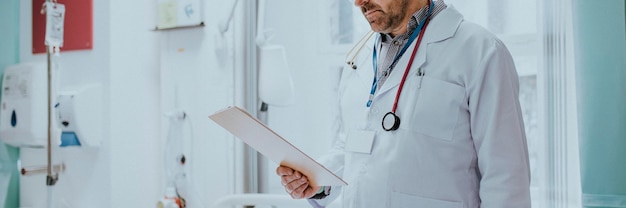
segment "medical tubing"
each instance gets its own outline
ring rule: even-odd
[[[228,31],[230,26],[230,23],[234,15],[238,0],[234,0],[233,4],[232,2],[232,7],[230,8],[230,12],[228,16],[224,21],[224,19],[218,23],[218,28],[220,32],[222,35]]]
[[[184,156],[186,160],[182,166],[169,166],[165,164],[166,169],[174,168],[176,171],[166,170],[166,187],[171,185],[176,191],[181,198],[185,200],[188,207],[205,207],[198,202],[200,198],[195,190],[195,186],[191,182],[194,175],[189,173],[191,172],[193,167],[194,147],[194,131],[191,117],[183,111],[181,116],[177,116],[181,113],[175,113],[170,116],[170,122],[168,130],[168,137],[166,141],[166,145],[173,147],[168,150],[166,146],[166,164],[168,156],[176,156],[178,152]],[[178,141],[174,138],[178,134]],[[184,154],[186,149],[188,154]]]
[[[164,163],[165,172],[166,186],[175,186],[175,178],[177,171],[179,169],[180,161],[176,159],[182,154],[182,144],[181,146],[182,139],[177,139],[177,137],[182,135],[182,124],[178,117],[176,116],[176,112],[170,119],[167,137],[164,150]],[[185,118],[180,118],[181,119]]]
[[[185,137],[190,139],[189,140],[189,144],[188,145],[184,145],[185,143],[183,142],[183,150],[188,148],[184,148],[186,146],[188,147],[189,156],[188,154],[188,159],[192,159],[190,160],[185,162],[185,167],[182,168],[185,173],[184,173],[186,177],[187,183],[191,178],[189,177],[191,177],[190,173],[192,168],[192,164],[194,155],[193,152],[194,146],[193,142],[194,140],[193,127],[191,122],[191,118],[186,118],[184,124],[188,124],[187,125],[183,125],[182,129],[183,133],[185,130],[185,126],[188,126],[189,132],[189,136]],[[193,192],[193,190],[188,190],[190,189],[189,184],[185,184],[186,191],[189,193]],[[186,166],[187,168],[186,169],[190,171],[185,171],[185,168]],[[185,136],[184,138],[183,136],[183,141],[184,141]]]
[[[189,145],[189,155],[191,160],[185,163],[189,172],[185,173],[187,177],[187,183],[185,187],[187,190],[187,195],[186,204],[190,207],[207,207],[199,202],[202,198],[198,194],[194,185],[195,184],[188,181],[193,181],[194,175],[191,173],[193,169],[193,160],[195,155],[194,152],[194,148],[195,146],[193,142],[195,137],[194,132],[193,125],[191,117],[186,118],[189,134],[188,138],[190,138]]]

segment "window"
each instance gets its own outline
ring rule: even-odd
[[[363,36],[370,30],[370,28],[358,8],[354,6],[352,1],[346,0],[327,0],[322,4],[323,8],[321,11],[327,11],[329,15],[323,16],[326,18],[321,18],[323,22],[321,23],[322,27],[322,35],[320,38],[323,53],[331,53],[344,54]],[[329,27],[324,27],[324,25],[329,25]]]
[[[540,131],[538,112],[539,112],[537,75],[541,48],[536,17],[538,16],[535,1],[509,0],[483,0],[470,2],[462,0],[446,0],[447,5],[452,5],[460,11],[467,20],[474,22],[486,28],[497,35],[506,45],[513,57],[519,77],[520,87],[520,102],[524,120],[529,152],[529,158],[531,169],[531,192],[533,200],[533,207],[543,207],[539,201],[544,201],[541,189],[545,180],[545,165],[544,153],[546,146],[545,138]]]

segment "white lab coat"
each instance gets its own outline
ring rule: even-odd
[[[481,27],[463,20],[462,15],[450,5],[432,19],[427,29],[401,94],[397,110],[401,123],[397,131],[386,132],[380,126],[385,113],[391,111],[395,96],[405,68],[416,41],[408,49],[384,84],[376,93],[371,108],[366,107],[373,79],[371,43],[367,43],[370,51],[362,51],[357,60],[359,67],[356,71],[346,66],[343,70],[339,93],[338,134],[331,152],[319,161],[342,177],[350,185],[343,187],[332,187],[331,195],[342,193],[343,208],[394,208],[413,207],[436,208],[530,208],[530,178],[527,147],[521,111],[518,99],[518,77],[511,56],[501,41]],[[373,141],[367,140],[364,132],[374,132]],[[325,205],[333,195],[317,202]],[[423,77],[417,75],[419,67],[426,73]]]

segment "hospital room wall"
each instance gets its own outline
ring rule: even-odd
[[[19,0],[9,0],[7,1],[0,1],[0,24],[3,28],[3,32],[0,33],[0,74],[3,74],[5,67],[17,63],[19,58],[19,13]],[[19,204],[19,182],[18,178],[17,163],[20,149],[6,145],[6,149],[8,153],[9,159],[8,161],[1,161],[0,168],[3,171],[11,170],[10,182],[8,187],[0,187],[0,193],[7,194],[3,196],[0,196],[0,200],[5,197],[4,204],[0,204],[3,207],[17,207]]]
[[[319,157],[328,151],[331,145],[331,141],[334,136],[332,132],[336,110],[334,106],[336,99],[336,89],[339,77],[344,61],[345,53],[348,49],[335,51],[331,49],[330,44],[325,41],[323,33],[330,23],[330,15],[325,14],[329,11],[328,3],[332,1],[306,1],[272,0],[266,2],[265,30],[270,31],[268,44],[283,45],[285,48],[288,65],[294,80],[295,101],[292,105],[284,106],[270,106],[268,114],[268,122],[271,127],[303,151],[315,158]],[[277,193],[285,193],[275,173],[276,163],[270,163],[267,172],[270,192]]]
[[[160,152],[161,148],[159,127],[162,116],[158,113],[160,109],[160,102],[159,57],[159,50],[158,34],[151,30],[156,23],[156,5],[153,0],[126,1],[122,0],[111,0],[109,12],[110,30],[110,42],[109,94],[110,98],[109,105],[110,124],[110,135],[111,183],[112,189],[110,201],[112,207],[149,207],[154,206],[155,202],[163,196],[159,182],[160,177],[159,170],[162,159]]]
[[[160,77],[161,86],[160,111],[161,115],[173,112],[177,110],[184,111],[187,116],[183,135],[175,135],[182,139],[184,145],[183,150],[186,156],[188,167],[187,172],[191,183],[187,188],[203,207],[210,207],[218,198],[228,194],[241,193],[243,170],[238,166],[242,161],[235,149],[235,145],[240,144],[232,135],[209,119],[208,116],[226,107],[240,104],[244,90],[236,83],[243,84],[239,78],[243,72],[243,34],[250,32],[244,23],[244,3],[249,1],[238,1],[234,11],[233,18],[229,23],[228,18],[233,1],[205,0],[203,4],[203,12],[204,27],[159,31]],[[169,119],[162,119],[161,126],[161,138],[164,142],[168,136]],[[228,30],[223,33],[218,30],[218,24],[229,25]]]
[[[152,207],[162,195],[159,177],[160,122],[159,61],[157,34],[151,30],[154,26],[154,2],[150,0],[130,1],[112,0],[114,1],[93,1],[93,50],[62,51],[61,56],[57,57],[59,68],[57,75],[59,88],[95,83],[103,85],[104,131],[102,146],[95,148],[67,148],[56,151],[54,158],[65,162],[68,171],[59,176],[59,181],[55,187],[55,192],[61,194],[60,200],[65,200],[72,207]],[[43,62],[47,58],[42,54],[32,54],[31,30],[31,11],[32,1],[20,1],[20,33],[22,38],[20,42],[20,62],[38,61]],[[45,164],[45,150],[22,148],[22,157],[37,155],[37,159],[32,163]],[[25,180],[45,181],[37,176]]]

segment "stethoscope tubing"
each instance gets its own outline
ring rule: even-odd
[[[349,51],[346,55],[345,61],[346,59],[346,64],[350,65],[351,68],[355,70],[357,69],[357,65],[355,65],[355,61],[357,57],[360,52],[364,47],[375,32],[373,31],[369,31],[366,35],[361,38]],[[348,58],[357,47],[358,45],[359,47],[358,48],[350,60],[348,60]]]
[[[414,49],[412,53],[409,61],[405,69],[402,80],[401,81],[398,90],[396,94],[395,100],[392,108],[392,112],[395,114],[400,96],[402,90],[407,77],[408,77],[409,72],[413,62],[415,56],[420,44],[422,40],[422,38],[426,30],[425,30],[429,23],[429,21],[425,21],[424,31],[420,33],[418,40]]]
[[[400,118],[396,113],[396,111],[401,93],[405,82],[408,75],[416,54],[419,48],[427,27],[430,21],[430,17],[432,13],[433,2],[431,0],[431,4],[429,8],[429,12],[422,26],[414,32],[412,39],[416,35],[415,32],[419,32],[416,44],[412,52],[408,63],[405,69],[402,79],[400,83],[395,97],[393,106],[391,111],[387,113],[383,116],[381,124],[383,129],[386,131],[398,130],[401,121]],[[367,106],[369,107],[373,100],[373,96],[377,87],[377,82],[376,78],[377,74],[376,70],[377,66],[376,53],[376,48],[374,48],[373,56],[374,70],[375,77],[373,82],[369,100],[368,99]],[[392,116],[393,120],[390,126],[386,125],[386,121],[388,116]],[[390,67],[394,65],[394,63],[398,60],[394,60]],[[412,42],[411,40],[407,42],[407,46]],[[404,53],[406,46],[405,47],[400,54]],[[398,55],[396,59],[399,57]]]
[[[384,115],[382,121],[382,128],[386,131],[398,130],[401,121],[399,117],[396,113],[396,111],[401,93],[405,82],[407,78],[415,56],[418,49],[422,40],[424,34],[429,23],[429,21],[426,21],[424,27],[424,31],[421,32],[416,43],[416,45],[413,50],[409,61],[406,67],[401,81],[399,85],[398,90],[396,94],[392,110]],[[393,116],[393,122],[390,127],[387,126],[385,121],[388,116]]]

